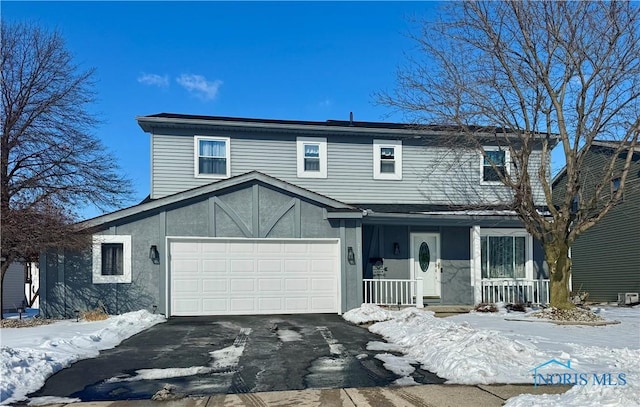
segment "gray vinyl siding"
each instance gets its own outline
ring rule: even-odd
[[[481,185],[481,161],[479,152],[464,151],[447,148],[421,145],[418,141],[404,140],[402,157],[403,173],[402,180],[377,180],[373,178],[373,138],[327,135],[327,179],[297,178],[296,136],[286,135],[270,135],[268,140],[262,135],[243,134],[208,134],[214,136],[230,136],[231,150],[231,176],[237,176],[255,170],[347,203],[388,203],[457,205],[470,204],[507,204],[510,200],[509,190],[505,186]],[[168,135],[154,134],[152,145],[152,198],[158,198],[217,181],[210,178],[196,178],[194,174],[194,134],[184,134]],[[540,160],[540,152],[533,152],[531,159],[531,176],[535,179]],[[541,188],[537,187],[533,189],[539,205],[545,204]]]
[[[640,292],[640,156],[633,163],[628,176],[623,201],[615,206],[602,220],[577,239],[572,248],[572,258],[573,262],[572,281],[573,289],[588,292],[588,301],[617,301],[617,293]],[[590,152],[582,169],[600,179],[598,173],[609,156]],[[562,179],[559,184],[559,194],[563,185]],[[618,167],[622,166],[623,158],[620,158]]]

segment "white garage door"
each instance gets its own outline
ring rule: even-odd
[[[177,316],[300,313],[337,313],[339,309],[339,249],[338,240],[332,239],[253,240],[241,239],[170,239],[170,293],[171,315]]]

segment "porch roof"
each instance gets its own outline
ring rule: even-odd
[[[522,223],[515,211],[504,207],[494,207],[481,209],[460,207],[456,208],[430,205],[376,205],[354,204],[363,209],[363,224],[370,224],[420,225],[427,226],[469,226],[478,225],[482,227],[522,227]]]

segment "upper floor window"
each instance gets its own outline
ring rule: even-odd
[[[326,138],[297,137],[296,141],[297,145],[297,176],[303,178],[327,178],[327,143]]]
[[[92,280],[94,284],[105,283],[129,283],[132,281],[131,276],[131,235],[95,235],[93,239],[93,278]]]
[[[402,142],[399,140],[373,140],[373,174],[375,179],[402,180]]]
[[[230,142],[229,138],[217,137],[206,137],[196,136],[194,149],[195,153],[195,177],[225,178],[230,176]]]
[[[482,157],[482,183],[500,183],[500,176],[506,176],[509,171],[508,165],[509,161],[509,152],[496,147],[485,147],[484,150],[485,153]]]

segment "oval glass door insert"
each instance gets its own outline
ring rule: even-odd
[[[430,260],[430,250],[428,245],[426,242],[422,242],[419,249],[419,253],[418,257],[421,270],[424,272],[428,271]]]

